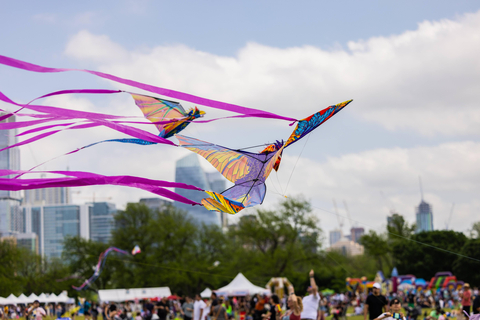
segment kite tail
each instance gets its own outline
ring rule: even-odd
[[[100,254],[95,270],[94,275],[85,281],[81,286],[77,287],[72,285],[72,288],[78,291],[85,289],[87,287],[97,279],[100,275],[105,265],[107,256],[110,252],[114,251],[118,253],[126,255],[130,255],[130,253],[124,250],[114,247],[109,247],[109,248]]]

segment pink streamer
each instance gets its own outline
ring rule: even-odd
[[[148,191],[172,200],[192,205],[202,205],[165,188],[178,188],[201,191],[205,191],[204,190],[194,186],[181,183],[164,181],[160,180],[155,180],[132,176],[106,176],[89,172],[75,171],[36,171],[32,172],[17,170],[0,170],[0,176],[16,175],[27,173],[49,173],[65,175],[70,177],[34,179],[16,179],[0,178],[0,190],[5,190],[14,191],[43,188],[64,187],[73,187],[97,185],[115,185],[132,187]]]
[[[0,55],[0,63],[5,65],[24,70],[42,73],[51,73],[71,71],[76,71],[89,73],[109,80],[124,84],[161,95],[194,103],[214,108],[233,112],[255,117],[277,119],[292,121],[297,121],[296,119],[282,116],[272,113],[260,110],[240,106],[204,98],[189,94],[177,91],[154,86],[122,78],[112,75],[100,72],[83,69],[51,68],[40,66],[23,61]]]

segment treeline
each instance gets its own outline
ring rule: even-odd
[[[480,240],[475,232],[469,237],[455,231],[438,231],[414,234],[414,226],[409,226],[399,214],[395,216],[385,232],[379,233],[371,231],[361,239],[366,251],[365,255],[352,257],[344,256],[337,252],[327,252],[321,248],[324,237],[319,226],[319,221],[313,213],[307,200],[290,198],[281,203],[273,210],[257,210],[253,215],[243,215],[235,226],[231,226],[225,233],[217,226],[196,225],[187,214],[170,206],[161,211],[151,211],[143,204],[131,203],[116,215],[116,228],[109,244],[69,237],[64,243],[64,252],[61,259],[46,261],[31,253],[17,248],[6,242],[0,244],[0,296],[48,292],[59,294],[62,290],[67,290],[70,296],[92,296],[100,289],[169,286],[173,292],[181,295],[198,293],[207,287],[214,289],[227,284],[240,272],[256,285],[263,286],[273,277],[288,277],[300,294],[304,293],[309,283],[308,270],[314,269],[317,283],[321,289],[329,288],[338,291],[345,291],[345,278],[366,276],[370,281],[380,269],[388,276],[395,265],[401,274],[413,274],[428,280],[438,271],[453,271],[459,279],[475,284],[480,284],[478,272],[479,262],[469,258],[480,259]],[[136,245],[140,246],[142,252],[134,256],[111,253],[101,275],[86,291],[78,292],[72,289],[72,285],[79,286],[86,279],[92,276],[100,254],[111,246],[129,251]]]
[[[225,232],[215,226],[196,225],[186,214],[170,206],[161,211],[151,211],[144,205],[137,203],[129,203],[125,210],[116,214],[116,227],[111,242],[107,244],[76,238],[69,238],[65,241],[62,259],[44,261],[38,256],[5,243],[0,243],[0,296],[6,296],[10,294],[52,292],[58,294],[63,290],[68,290],[70,296],[91,295],[98,289],[167,286],[178,294],[192,294],[202,291],[205,287],[218,288],[227,284],[240,272],[256,285],[263,286],[273,277],[287,277],[300,292],[304,292],[309,284],[308,271],[314,268],[317,284],[322,288],[345,290],[345,278],[349,276],[375,276],[376,264],[368,257],[345,257],[336,252],[326,253],[321,249],[323,237],[318,220],[312,211],[308,202],[301,199],[288,199],[273,210],[257,210],[253,215],[244,215],[237,224]],[[90,289],[79,293],[72,289],[72,285],[79,286],[86,279],[92,276],[100,254],[110,246],[130,250],[138,244],[143,252],[134,256],[128,256],[112,253],[108,256],[105,267],[99,278],[92,284]]]
[[[439,271],[451,271],[458,279],[474,285],[480,285],[480,238],[480,221],[472,225],[468,238],[464,233],[447,230],[438,230],[427,232],[415,233],[415,225],[409,225],[401,215],[395,213],[391,218],[386,231],[382,233],[378,233],[372,230],[361,238],[360,242],[364,245],[366,254],[374,259],[378,269],[389,275],[393,267],[397,267],[399,274],[412,274],[418,278],[424,278],[427,282]]]

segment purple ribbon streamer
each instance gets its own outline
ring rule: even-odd
[[[155,180],[132,176],[106,176],[89,172],[77,171],[35,171],[31,172],[18,170],[0,170],[0,176],[16,175],[27,173],[49,173],[65,175],[69,177],[32,179],[18,179],[0,178],[0,190],[4,190],[15,191],[44,188],[63,187],[75,187],[97,185],[115,185],[132,187],[148,191],[172,200],[192,205],[202,205],[165,188],[179,188],[200,191],[205,191],[202,189],[188,184],[159,180]]]
[[[157,94],[198,104],[214,108],[233,112],[255,117],[277,119],[292,121],[297,121],[296,119],[282,116],[269,112],[222,102],[204,98],[189,94],[177,91],[154,86],[104,73],[85,69],[51,68],[41,66],[1,55],[0,56],[0,63],[12,67],[24,70],[41,73],[51,73],[71,71],[76,71],[89,73],[115,82],[124,84]]]

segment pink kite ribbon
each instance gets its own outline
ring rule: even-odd
[[[46,178],[34,179],[20,179],[0,178],[0,190],[14,191],[45,188],[62,187],[75,187],[97,185],[115,185],[131,187],[145,190],[150,192],[172,200],[192,205],[202,205],[165,188],[179,188],[200,191],[205,191],[195,186],[182,183],[159,180],[148,179],[139,177],[125,175],[119,176],[107,176],[88,172],[78,171],[40,171],[0,170],[0,176],[17,175],[27,173],[48,173],[64,175],[69,177]]]
[[[204,98],[190,94],[163,88],[119,77],[105,73],[84,69],[52,68],[40,66],[16,59],[1,55],[0,56],[0,64],[28,71],[42,73],[53,73],[71,71],[76,71],[89,73],[115,82],[120,83],[161,95],[201,105],[254,117],[277,119],[292,121],[297,121],[296,119],[282,116],[269,112],[251,108],[244,107],[232,104]]]

